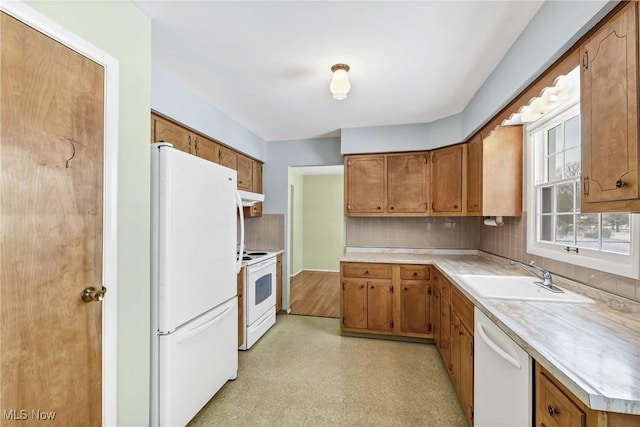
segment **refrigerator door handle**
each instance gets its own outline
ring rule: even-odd
[[[200,325],[184,334],[177,342],[180,343],[185,341],[198,334],[204,330],[211,327],[220,321],[223,320],[225,315],[232,310],[234,304],[229,304],[222,312],[206,322],[204,324]]]
[[[241,271],[242,267],[242,259],[245,247],[245,243],[244,217],[242,202],[241,198],[240,193],[236,192],[236,203],[240,220],[240,246],[238,255],[237,259],[236,272],[237,275]]]

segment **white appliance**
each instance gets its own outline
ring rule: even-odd
[[[257,342],[276,321],[276,312],[275,308],[276,298],[276,254],[267,252],[250,253],[244,257],[250,260],[245,260],[244,303],[243,324],[239,326],[245,328],[244,341],[240,346],[239,350],[247,350]]]
[[[528,427],[532,426],[533,385],[532,358],[483,313],[475,307],[474,346],[474,427]]]
[[[230,169],[174,149],[167,143],[152,144],[151,153],[151,405],[150,421],[152,426],[185,426],[193,417],[227,381],[236,377],[238,366],[237,341],[237,293],[236,276],[241,266],[235,257],[237,213],[240,199],[236,192],[237,172]]]

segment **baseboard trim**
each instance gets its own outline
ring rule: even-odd
[[[308,271],[325,272],[334,272],[339,273],[339,270],[327,269],[304,269],[301,271]]]

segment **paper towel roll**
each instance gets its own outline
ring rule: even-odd
[[[504,224],[502,216],[498,216],[493,218],[489,217],[485,217],[483,223],[488,226],[501,226]]]

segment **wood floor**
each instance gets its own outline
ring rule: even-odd
[[[303,271],[290,279],[291,314],[339,318],[340,314],[340,281],[338,272]]]

